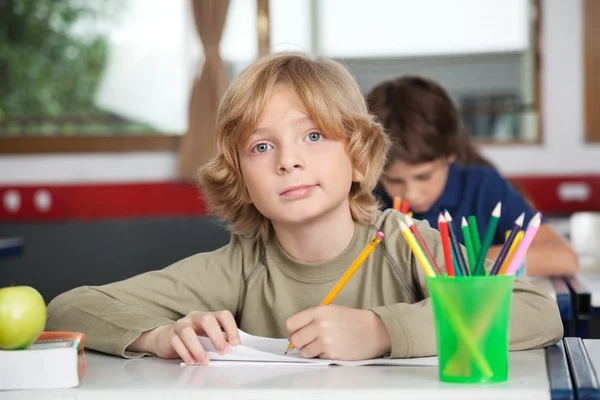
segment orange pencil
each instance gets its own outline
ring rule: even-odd
[[[393,200],[393,209],[399,211],[401,211],[401,201],[400,197],[396,196],[395,196]]]
[[[383,232],[378,232],[375,236],[355,260],[350,267],[340,279],[325,298],[320,305],[329,305],[345,285],[379,243],[380,243],[384,236]],[[286,354],[295,347],[290,343],[285,353]]]

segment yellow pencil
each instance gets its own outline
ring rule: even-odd
[[[516,250],[520,242],[524,235],[524,231],[520,230],[514,240],[509,250],[509,252],[499,272],[498,271],[498,275],[503,275],[513,257]]]
[[[330,304],[345,285],[379,243],[380,243],[384,236],[383,232],[378,232],[376,235],[364,249],[361,253],[355,260],[350,267],[340,279],[321,303],[321,306]],[[286,354],[295,347],[290,343],[285,353]]]
[[[434,277],[436,276],[436,274],[432,267],[430,263],[423,252],[419,244],[407,225],[403,221],[398,218],[399,225],[402,233],[425,272],[427,276]]]

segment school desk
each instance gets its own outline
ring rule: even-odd
[[[436,367],[401,367],[379,366],[357,367],[276,367],[260,366],[244,367],[224,366],[202,367],[180,367],[180,360],[165,360],[153,357],[127,360],[86,350],[87,368],[79,388],[38,391],[20,391],[0,392],[0,399],[20,400],[25,399],[121,399],[220,399],[284,399],[288,400],[301,399],[398,399],[490,399],[513,400],[570,399],[573,393],[562,347],[556,345],[545,349],[516,352],[510,352],[510,377],[508,382],[482,385],[440,383]]]
[[[600,261],[599,259],[597,268],[582,270],[580,274],[568,280],[569,284],[574,288],[574,298],[577,298],[580,305],[583,309],[582,314],[577,316],[578,324],[582,333],[577,335],[583,338],[600,338]],[[587,314],[584,313],[587,306]]]
[[[18,255],[22,253],[24,245],[24,239],[20,237],[13,238],[0,238],[0,259]]]

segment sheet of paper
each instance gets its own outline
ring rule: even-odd
[[[295,349],[285,356],[285,351],[288,345],[287,339],[277,339],[254,336],[240,330],[239,332],[241,345],[235,346],[230,346],[228,353],[221,355],[216,352],[210,340],[204,336],[198,338],[211,359],[211,365],[255,365],[263,363],[270,365],[303,365],[322,366],[335,365],[350,366],[373,365],[393,365],[416,366],[438,366],[437,357],[429,357],[409,359],[386,359],[382,358],[358,361],[343,361],[319,359],[306,359]],[[180,366],[187,366],[184,362]]]

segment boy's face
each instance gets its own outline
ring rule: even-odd
[[[410,204],[410,209],[416,213],[423,213],[428,211],[440,197],[444,191],[448,175],[450,159],[443,158],[430,162],[418,164],[410,164],[400,161],[393,162],[385,171],[381,178],[381,182],[384,188],[390,197],[398,196],[403,200],[407,200]]]
[[[275,228],[282,225],[309,223],[315,219],[327,215],[342,215],[346,217],[350,214],[348,198],[353,176],[353,169],[343,141],[330,140],[303,111],[293,91],[285,85],[276,85],[272,93],[256,129],[247,142],[240,144],[238,151],[242,175],[252,202],[261,214],[270,219]]]

